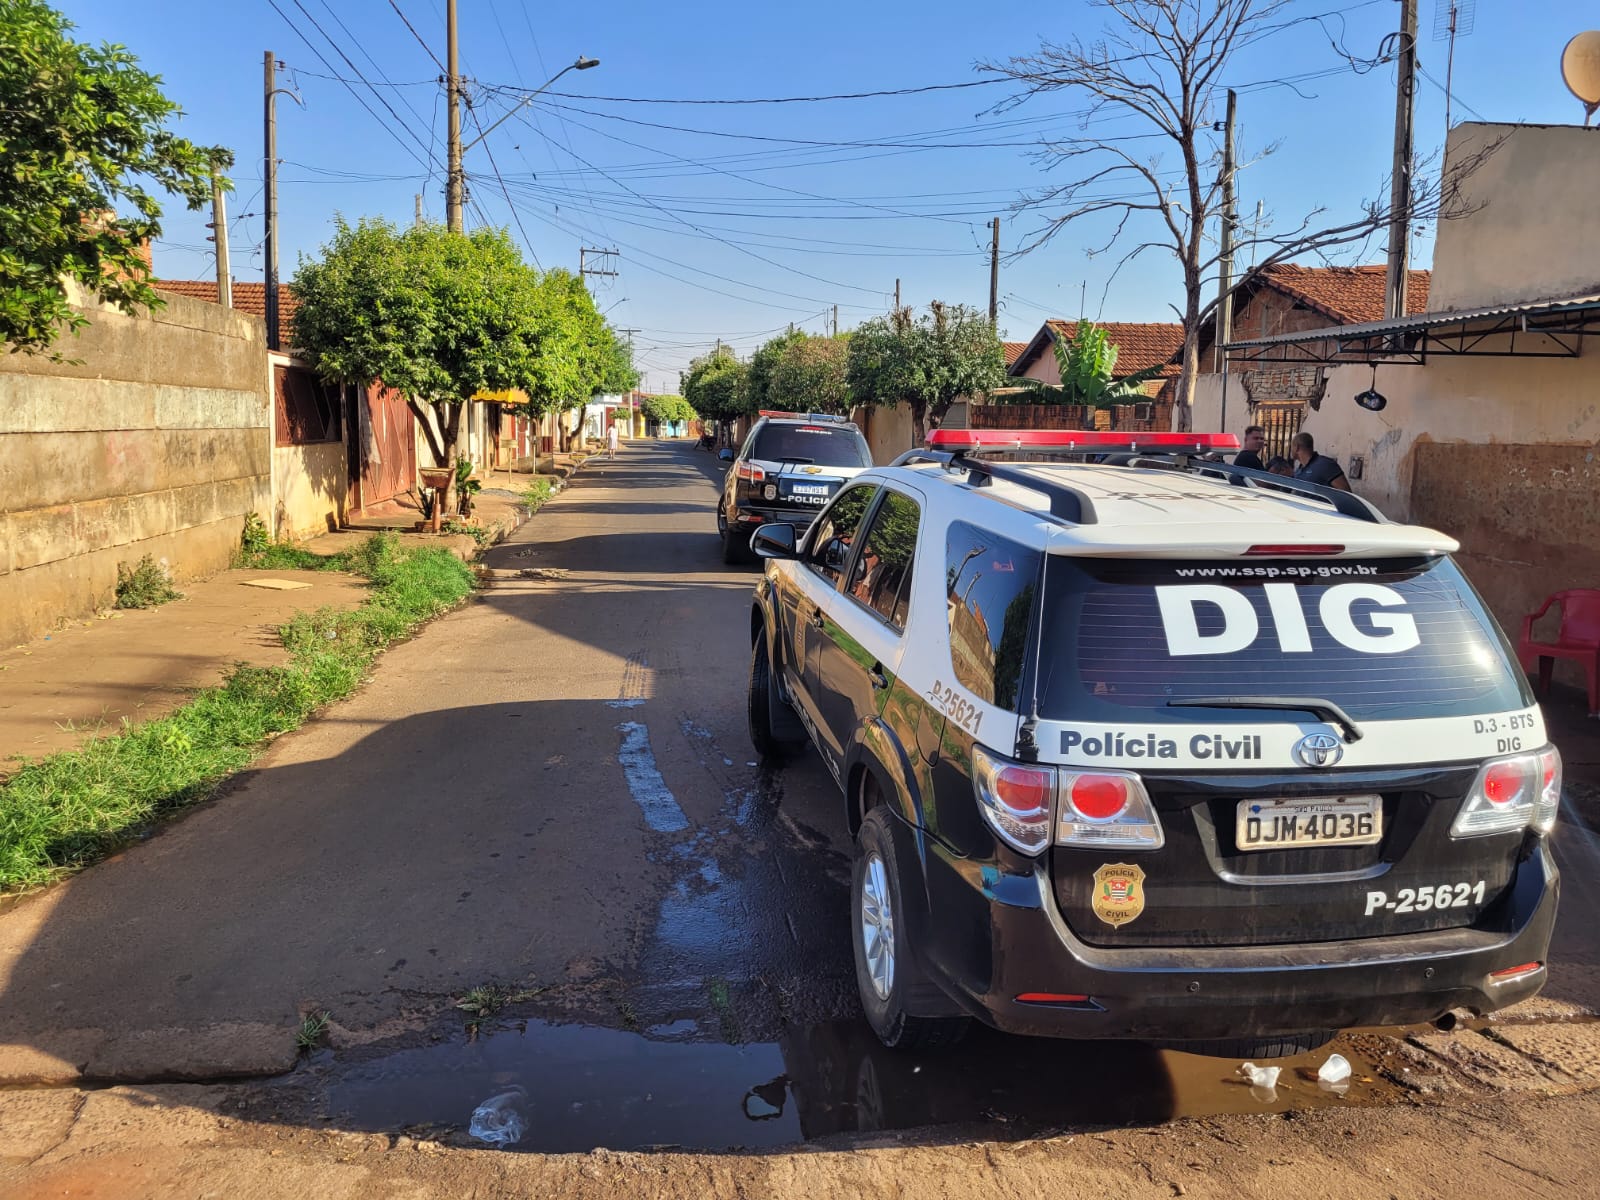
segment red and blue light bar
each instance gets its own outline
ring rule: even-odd
[[[929,436],[929,449],[948,451],[1005,450],[1135,451],[1202,453],[1240,450],[1240,443],[1237,435],[1226,433],[1188,433],[1166,432],[1133,433],[1110,431],[962,429],[938,429]]]

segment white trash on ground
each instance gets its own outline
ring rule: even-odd
[[[527,1091],[519,1086],[484,1101],[473,1111],[469,1131],[473,1138],[497,1146],[511,1145],[519,1142],[527,1127]]]
[[[1238,1070],[1238,1074],[1246,1080],[1253,1088],[1258,1087],[1266,1089],[1274,1089],[1281,1072],[1281,1067],[1259,1067],[1250,1062],[1244,1062]]]
[[[1331,1084],[1335,1084],[1349,1080],[1351,1073],[1351,1065],[1342,1055],[1333,1052],[1319,1069],[1317,1077],[1320,1082]]]

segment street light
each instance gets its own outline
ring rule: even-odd
[[[566,73],[572,70],[586,70],[600,65],[598,59],[584,57],[580,55],[575,62],[565,67],[545,83],[526,96],[516,105],[488,127],[482,130],[478,136],[462,146],[463,153],[481,142],[495,129],[522,109],[530,105],[536,96],[550,87]]]

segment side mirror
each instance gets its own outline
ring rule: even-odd
[[[719,453],[718,457],[720,462],[732,462],[735,456],[731,448],[723,448]]]
[[[794,526],[781,522],[775,522],[760,525],[752,535],[751,548],[756,555],[765,559],[790,559],[796,557],[797,538]]]

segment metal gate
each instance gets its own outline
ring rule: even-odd
[[[1273,456],[1280,456],[1292,460],[1292,440],[1300,430],[1305,410],[1305,404],[1297,401],[1286,403],[1261,402],[1257,405],[1250,422],[1262,426],[1265,438],[1265,445],[1262,453],[1263,463]]]
[[[402,395],[390,389],[374,386],[356,401],[360,425],[351,431],[359,448],[359,471],[354,509],[361,511],[408,491],[414,484],[416,467],[415,420]]]

